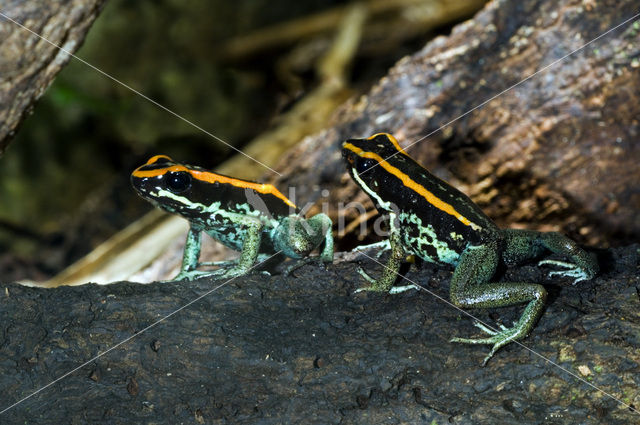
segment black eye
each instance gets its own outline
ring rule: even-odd
[[[165,183],[167,187],[171,192],[175,193],[179,193],[185,191],[191,187],[191,177],[188,173],[184,172],[170,172],[165,179]]]
[[[371,159],[366,158],[362,158],[356,162],[356,170],[358,174],[360,174],[366,172],[372,168],[376,166],[377,162]]]

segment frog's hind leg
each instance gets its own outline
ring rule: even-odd
[[[285,269],[284,275],[288,275],[297,269],[308,263],[318,261],[325,263],[333,262],[334,248],[334,244],[332,232],[332,221],[327,215],[320,213],[308,219],[304,219],[297,216],[292,216],[285,218],[275,231],[274,238],[274,244],[277,250],[287,256],[296,260],[295,263]],[[321,247],[320,253],[318,257],[309,257],[309,254],[315,249]]]
[[[334,243],[332,231],[333,222],[328,216],[322,213],[319,213],[308,219],[307,222],[315,232],[318,235],[314,241],[316,246],[324,244],[319,256],[321,261],[330,263],[333,262],[334,250]]]
[[[500,283],[489,282],[493,276],[500,259],[500,248],[497,241],[481,246],[471,246],[462,253],[459,263],[452,277],[450,293],[451,300],[456,306],[464,308],[480,308],[503,307],[527,302],[525,309],[517,323],[511,329],[501,326],[499,330],[492,330],[483,325],[478,326],[490,336],[482,339],[454,338],[450,342],[457,342],[475,344],[493,344],[492,349],[483,362],[483,367],[499,348],[509,343],[523,338],[531,331],[542,312],[546,296],[546,290],[540,284],[510,282]]]
[[[577,243],[563,235],[555,232],[539,232],[530,230],[512,229],[503,230],[506,247],[503,257],[506,264],[513,265],[521,263],[522,261],[539,257],[547,250],[569,258],[570,262],[551,260],[543,260],[538,264],[557,266],[563,269],[550,272],[550,276],[558,275],[575,279],[574,284],[583,280],[588,280],[594,277],[598,271],[597,261],[588,253],[579,247]]]

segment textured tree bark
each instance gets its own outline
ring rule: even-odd
[[[22,121],[31,111],[35,103],[50,85],[57,74],[70,59],[69,55],[51,44],[57,45],[72,54],[80,47],[91,25],[99,13],[106,0],[61,0],[57,1],[41,0],[1,0],[0,11],[4,16],[0,16],[0,154],[4,151]],[[50,41],[45,41],[9,20],[13,20]]]
[[[0,284],[0,386],[3,390],[1,411],[135,334],[142,333],[0,415],[0,422],[39,424],[80,423],[333,424],[541,424],[570,424],[625,424],[637,423],[640,415],[538,356],[535,352],[636,409],[640,406],[640,324],[638,258],[639,245],[599,253],[602,274],[593,281],[572,286],[547,277],[533,265],[506,271],[503,280],[543,282],[551,292],[545,312],[529,337],[521,341],[528,349],[513,343],[497,352],[484,369],[479,365],[490,348],[450,343],[451,336],[479,336],[470,317],[433,296],[447,298],[451,271],[425,264],[419,272],[410,269],[406,276],[432,292],[412,291],[397,295],[352,292],[366,283],[356,271],[356,264],[345,262],[325,267],[307,265],[288,278],[258,274],[238,278],[223,286],[209,280],[176,283],[93,285],[47,289]],[[520,316],[523,306],[508,308],[467,311],[489,325],[510,324]],[[361,256],[356,259],[375,276],[381,267]],[[199,297],[204,297],[147,330],[147,327]]]
[[[319,185],[332,191],[327,203],[333,206],[355,200],[365,201],[365,197],[348,178],[339,154],[341,142],[351,137],[365,137],[380,131],[394,132],[403,147],[431,171],[467,193],[501,226],[563,231],[585,244],[618,245],[638,240],[640,236],[640,167],[639,118],[640,114],[640,20],[631,21],[575,53],[571,52],[640,12],[637,2],[629,0],[596,2],[565,0],[558,1],[495,1],[488,4],[475,18],[455,28],[450,36],[436,38],[421,51],[400,61],[367,95],[341,108],[326,131],[307,139],[280,163],[284,177],[275,184],[296,186],[302,202],[314,198],[313,187]],[[359,219],[352,209],[347,221]],[[532,74],[552,64],[537,75]]]

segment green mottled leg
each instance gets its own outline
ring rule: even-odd
[[[511,328],[501,327],[500,331],[493,331],[484,326],[479,326],[491,336],[481,339],[453,338],[450,342],[457,342],[475,344],[493,344],[492,349],[483,362],[483,367],[499,348],[513,341],[524,338],[533,328],[542,312],[547,291],[540,285],[527,283],[487,283],[493,276],[500,258],[500,252],[497,242],[481,246],[467,248],[462,254],[459,263],[454,272],[451,282],[450,296],[453,303],[457,306],[465,308],[478,308],[501,307],[527,302],[528,303],[518,322]]]
[[[238,260],[202,263],[198,263],[201,247],[201,229],[197,228],[191,227],[187,236],[181,270],[174,280],[192,280],[199,277],[210,276],[217,276],[230,278],[244,274],[252,267],[256,260],[260,245],[263,224],[257,220],[249,218],[244,218],[239,225],[244,227],[246,231],[241,254]],[[209,270],[196,270],[201,265],[232,266],[225,269]]]
[[[211,272],[196,270],[201,248],[201,229],[191,226],[187,235],[183,256],[181,269],[177,276],[173,280],[177,281],[182,280],[192,280],[198,277],[209,274]]]
[[[503,230],[505,237],[506,247],[504,259],[507,264],[517,264],[522,261],[540,256],[546,250],[568,257],[572,262],[552,260],[539,261],[539,265],[551,265],[560,267],[564,269],[550,272],[551,276],[557,275],[574,279],[574,284],[583,280],[589,280],[597,274],[599,267],[594,258],[578,246],[577,243],[561,234],[554,232],[545,233],[536,231],[513,229]]]
[[[332,221],[327,215],[320,213],[308,219],[304,219],[296,216],[285,218],[276,231],[274,238],[274,244],[277,250],[281,251],[289,257],[298,260],[284,271],[285,276],[304,265],[319,260],[326,263],[333,262],[334,248],[334,244],[332,232]],[[309,254],[322,244],[322,249],[317,259],[308,257]]]
[[[222,271],[221,276],[226,278],[230,278],[246,274],[254,265],[258,256],[261,241],[263,225],[259,220],[251,218],[245,218],[240,224],[245,230],[245,234],[241,254],[234,266]]]
[[[394,288],[393,285],[399,275],[399,270],[405,258],[405,252],[400,241],[400,237],[399,232],[392,230],[389,236],[389,242],[391,253],[386,265],[382,271],[382,276],[377,279],[373,278],[361,269],[357,270],[371,285],[367,287],[359,288],[356,292],[368,291],[381,292],[397,293],[412,289],[417,289],[416,285],[411,285]]]
[[[332,263],[334,254],[334,243],[332,229],[333,224],[330,218],[326,214],[320,213],[307,220],[308,224],[314,229],[317,234],[323,235],[322,239],[315,240],[316,246],[323,242],[324,245],[320,255],[320,261],[328,263]]]
[[[572,278],[574,284],[580,281],[593,279],[599,270],[598,262],[589,254],[578,246],[576,242],[558,233],[542,233],[540,237],[544,246],[551,251],[557,254],[563,255],[571,259],[572,262],[566,262],[551,260],[546,260],[539,262],[539,265],[553,265],[565,268],[565,270],[557,270],[550,273],[551,276],[557,275]]]

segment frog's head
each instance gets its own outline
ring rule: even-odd
[[[387,181],[389,177],[389,172],[382,166],[385,162],[397,160],[396,155],[399,154],[406,155],[396,140],[392,135],[385,133],[379,133],[365,139],[350,139],[343,143],[342,154],[349,172],[356,183],[364,190],[371,195],[372,192],[379,193],[379,185]]]
[[[246,211],[261,211],[267,214],[290,215],[290,210],[297,211],[296,206],[272,185],[252,182],[215,173],[196,166],[179,163],[164,155],[155,155],[131,174],[131,182],[136,191],[144,198],[156,206],[169,212],[181,215],[190,220],[204,220],[221,208],[229,207]]]
[[[139,195],[156,206],[170,212],[185,215],[190,211],[199,200],[193,198],[199,192],[194,189],[194,179],[192,174],[195,168],[175,162],[170,157],[163,155],[156,155],[151,158],[143,165],[134,170],[131,175],[131,183]]]

